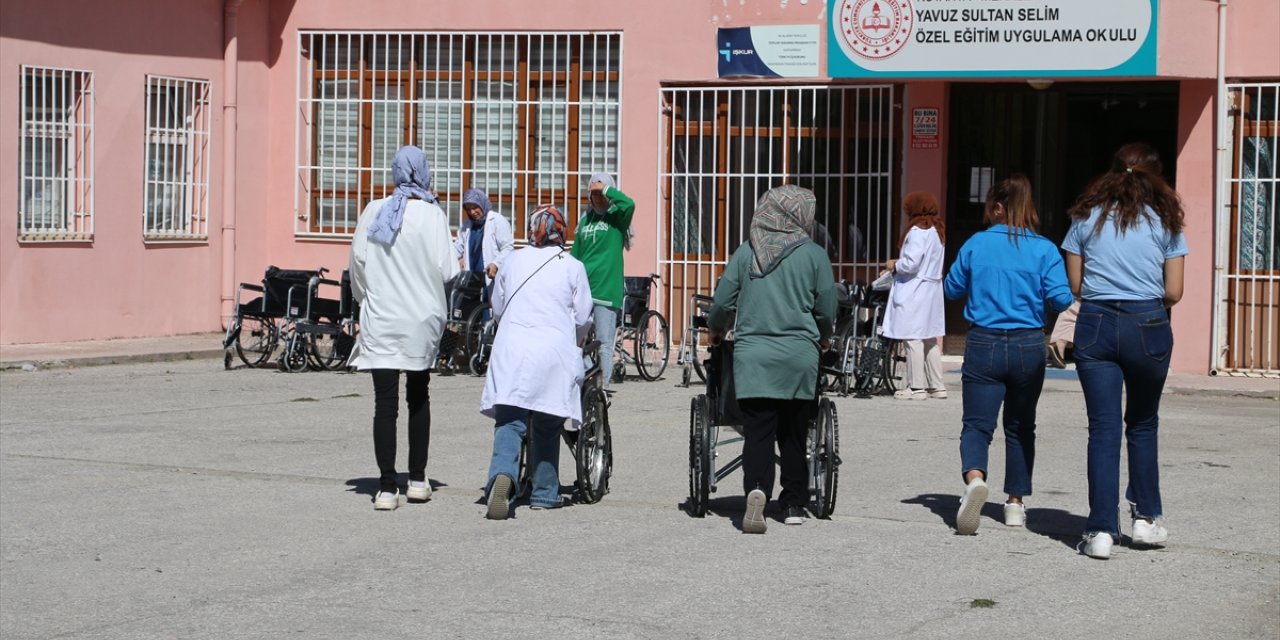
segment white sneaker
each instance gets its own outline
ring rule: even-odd
[[[962,497],[956,520],[956,532],[962,535],[972,535],[976,533],[980,523],[981,512],[988,496],[988,488],[983,479],[979,477],[969,482]]]
[[[1133,519],[1132,537],[1132,543],[1138,545],[1159,545],[1168,540],[1168,532],[1160,523],[1140,518]]]
[[[946,389],[931,389],[927,391],[927,395],[929,399],[942,400],[948,399],[948,394]]]
[[[768,528],[764,516],[764,508],[767,500],[765,494],[758,488],[748,493],[746,500],[747,504],[742,524],[742,533],[764,534]]]
[[[1081,552],[1092,558],[1101,559],[1109,559],[1111,556],[1111,552],[1113,544],[1113,539],[1110,534],[1103,532],[1091,532],[1084,535],[1081,545]]]
[[[385,491],[380,491],[375,495],[374,504],[375,510],[394,510],[399,506],[398,491],[387,492]]]
[[[1025,504],[1019,503],[1006,503],[1003,508],[1004,520],[1005,526],[1016,527],[1021,527],[1025,525],[1026,515],[1026,511]]]
[[[929,394],[923,389],[902,389],[895,391],[894,396],[895,400],[925,400],[929,398]]]
[[[410,480],[407,488],[406,495],[407,500],[411,502],[425,502],[429,500],[432,493],[432,489],[427,481],[416,481]]]

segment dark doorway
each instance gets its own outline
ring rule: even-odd
[[[947,208],[947,268],[967,238],[986,227],[983,221],[985,193],[989,185],[1014,173],[1024,173],[1031,181],[1044,235],[1059,245],[1070,224],[1066,212],[1091,179],[1107,169],[1114,150],[1129,142],[1145,142],[1157,148],[1166,167],[1166,178],[1173,182],[1172,165],[1176,157],[1178,84],[1172,82],[1058,83],[1040,91],[1022,83],[980,84],[955,84],[951,86]],[[968,322],[963,317],[963,302],[948,302],[946,354],[962,354]]]

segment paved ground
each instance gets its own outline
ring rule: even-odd
[[[959,376],[949,372],[953,400],[903,403],[887,399],[838,399],[843,460],[836,517],[791,528],[772,520],[767,536],[741,535],[740,475],[728,478],[709,518],[694,519],[685,514],[688,406],[695,389],[633,381],[620,385],[612,410],[617,464],[612,493],[600,503],[540,513],[519,508],[510,522],[486,522],[480,500],[493,426],[475,412],[482,381],[471,377],[435,378],[430,478],[438,490],[431,503],[373,512],[372,389],[367,375],[223,369],[216,359],[0,372],[0,636],[7,638],[367,638],[725,638],[758,637],[956,638],[1032,636],[1046,638],[1276,638],[1280,618],[1280,403],[1265,398],[1167,394],[1162,415],[1162,479],[1171,544],[1157,551],[1119,548],[1110,562],[1091,560],[1074,552],[1086,511],[1085,420],[1078,384],[1065,372],[1050,380],[1042,398],[1036,493],[1029,501],[1029,529],[1007,529],[997,520],[1003,494],[994,489],[978,536],[956,536],[950,527],[958,501]],[[998,437],[992,448],[993,488],[999,490],[1004,451]]]

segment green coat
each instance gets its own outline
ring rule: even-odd
[[[732,308],[738,308],[733,364],[737,398],[816,399],[820,349],[818,342],[831,339],[837,306],[832,266],[825,251],[813,242],[804,242],[766,275],[753,277],[754,253],[749,243],[744,243],[735,251],[716,289],[708,320],[712,331],[725,332],[735,327],[729,326]]]

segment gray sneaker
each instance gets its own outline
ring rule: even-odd
[[[509,498],[511,494],[512,484],[511,477],[504,475],[497,475],[493,482],[487,502],[487,518],[493,520],[506,520],[509,514]]]
[[[767,501],[765,494],[758,488],[748,493],[746,500],[746,509],[742,524],[742,533],[762,534],[766,533],[767,525],[764,516],[764,508]]]

